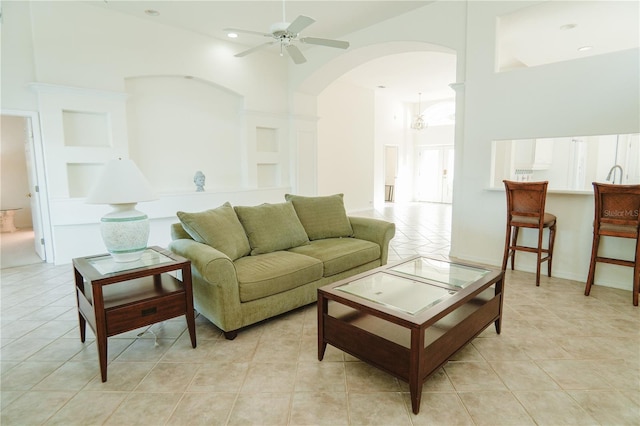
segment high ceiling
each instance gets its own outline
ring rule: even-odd
[[[231,41],[222,29],[230,27],[268,33],[272,23],[283,22],[283,4],[287,23],[291,22],[299,15],[309,16],[317,21],[304,31],[305,36],[339,39],[347,34],[424,6],[432,1],[378,1],[304,0],[286,1],[260,0],[256,1],[180,0],[151,0],[147,1],[125,0],[94,0],[89,2],[96,6],[124,13],[141,18],[189,30],[239,44],[243,47],[258,44],[263,41],[259,36],[242,36]],[[154,16],[144,13],[152,10],[159,14]],[[279,51],[274,47],[273,52]]]
[[[310,16],[317,21],[303,31],[303,36],[348,40],[348,34],[427,5],[432,1],[326,0],[319,1],[301,0],[284,2],[268,0],[251,1],[183,0],[166,1],[92,0],[92,5],[152,21],[184,29],[238,44],[238,52],[269,40],[258,35],[242,34],[236,39],[229,39],[223,29],[230,27],[269,33],[271,24],[283,21],[283,3],[286,20],[290,22],[299,15]],[[504,70],[513,68],[533,66],[637,47],[640,43],[639,1],[570,1],[548,0],[501,17],[497,28],[499,57],[497,67]],[[417,92],[423,92],[422,101],[453,97],[453,92],[446,86],[455,81],[455,57],[441,53],[417,52],[380,58],[356,68],[344,77],[374,89],[381,85],[404,101],[417,102]],[[275,54],[280,52],[276,45],[264,50]],[[301,46],[301,50],[322,47]],[[586,46],[593,46],[590,50],[577,50]]]

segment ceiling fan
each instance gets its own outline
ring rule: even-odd
[[[234,55],[236,57],[243,57],[258,50],[262,49],[275,44],[280,44],[280,56],[285,49],[295,64],[301,64],[307,61],[300,49],[293,43],[296,41],[307,44],[312,44],[335,48],[346,49],[349,47],[349,42],[330,39],[311,37],[299,37],[300,32],[315,22],[312,18],[303,15],[299,15],[292,23],[286,22],[285,13],[285,5],[283,0],[283,22],[278,22],[271,25],[269,33],[247,30],[231,28],[226,28],[222,30],[228,33],[243,33],[273,38],[274,40],[256,46]]]

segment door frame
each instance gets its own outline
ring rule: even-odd
[[[383,179],[385,187],[385,202],[395,202],[395,192],[397,180],[398,171],[399,167],[399,156],[400,150],[399,145],[393,144],[385,144],[384,147]],[[395,151],[395,164],[393,164],[394,171],[393,184],[389,185],[387,181],[388,167],[391,165],[390,160],[388,153],[389,149]],[[386,188],[391,185],[391,188]]]
[[[33,143],[32,151],[35,176],[35,181],[39,190],[36,192],[33,187],[29,190],[38,198],[39,212],[32,211],[32,216],[33,220],[38,220],[41,224],[42,233],[41,237],[44,241],[44,252],[45,258],[42,260],[51,264],[54,260],[52,229],[50,215],[48,191],[46,180],[44,150],[41,129],[39,113],[35,111],[31,111],[0,109],[0,115],[7,116],[15,116],[25,118],[27,123],[30,127],[32,138],[26,143]]]

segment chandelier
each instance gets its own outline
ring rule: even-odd
[[[415,118],[412,122],[411,124],[411,128],[417,130],[422,130],[427,128],[427,124],[422,113],[421,112],[421,93],[419,93],[419,100],[418,113]]]

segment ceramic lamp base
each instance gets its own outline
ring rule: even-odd
[[[147,215],[135,209],[136,203],[130,203],[128,204],[112,204],[113,211],[102,217],[101,222],[101,231],[104,243],[108,251],[116,262],[129,262],[139,260],[147,246],[149,234],[149,221]]]

